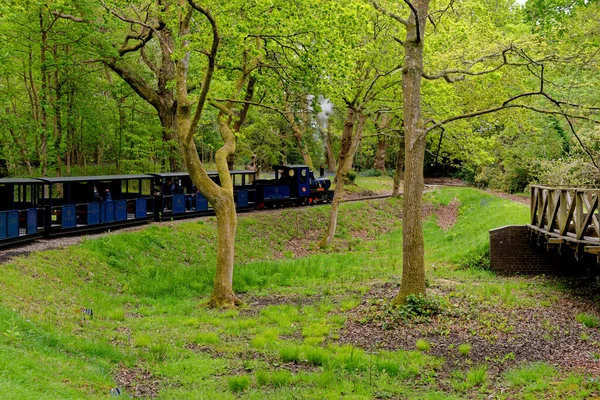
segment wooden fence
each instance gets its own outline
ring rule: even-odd
[[[600,188],[551,187],[538,185],[531,185],[531,219],[528,227],[533,231],[546,238],[549,245],[566,243],[571,247],[575,247],[576,253],[583,251],[594,254],[600,254],[600,241],[599,202]]]

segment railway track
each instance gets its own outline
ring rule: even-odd
[[[15,257],[29,254],[29,253],[65,247],[80,243],[85,239],[96,238],[112,234],[114,231],[108,231],[76,236],[64,236],[52,238],[41,238],[33,242],[22,245],[17,245],[0,250],[0,264],[4,263]],[[343,203],[348,203],[361,201],[382,200],[392,197],[390,194],[372,196],[351,198],[342,200]],[[202,216],[195,218],[187,219],[171,220],[159,222],[151,222],[150,224],[168,225],[183,223],[203,219],[211,218],[213,216]],[[247,215],[276,213],[288,208],[277,208],[265,210],[250,210],[237,213]],[[148,224],[133,226],[116,230],[119,232],[132,232],[141,230],[148,226]],[[454,187],[459,186],[454,184],[447,185],[441,184],[425,185],[424,193],[432,190],[436,187],[443,186],[450,186]],[[332,203],[319,203],[312,206],[313,207],[327,206]]]

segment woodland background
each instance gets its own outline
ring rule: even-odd
[[[596,1],[531,0],[522,6],[503,0],[446,2],[433,1],[426,34],[424,79],[422,94],[424,118],[434,123],[455,115],[463,115],[498,106],[514,96],[538,91],[541,83],[549,96],[525,96],[520,104],[526,106],[453,121],[427,135],[426,175],[452,175],[475,183],[512,192],[522,192],[529,183],[568,184],[596,183],[599,176],[595,161],[600,150],[598,125],[594,119],[598,104],[599,5]],[[174,129],[176,106],[173,61],[178,54],[167,51],[178,36],[161,28],[161,21],[170,18],[177,2],[109,0],[4,1],[0,7],[0,166],[5,176],[47,176],[153,172],[183,169],[182,157]],[[354,168],[367,175],[392,174],[402,158],[402,51],[400,26],[376,11],[369,2],[350,0],[342,2],[307,0],[300,2],[256,0],[248,1],[206,2],[222,30],[215,79],[208,97],[214,106],[205,109],[194,139],[202,162],[210,166],[221,143],[217,122],[218,102],[235,97],[236,74],[247,66],[251,74],[234,110],[239,119],[235,167],[243,168],[255,153],[263,170],[279,163],[312,163],[317,169],[322,165],[333,172],[348,108],[359,106],[365,117],[363,137],[354,159]],[[198,95],[206,61],[199,50],[190,59],[189,87],[191,96]],[[198,48],[207,43],[210,31],[200,21],[193,35]]]

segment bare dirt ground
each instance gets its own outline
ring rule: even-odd
[[[497,375],[519,363],[526,362],[545,362],[567,371],[577,370],[591,374],[600,374],[599,350],[600,330],[585,327],[574,318],[579,313],[592,313],[597,315],[600,310],[597,304],[579,295],[556,291],[551,303],[544,303],[541,296],[536,306],[527,306],[495,304],[474,299],[455,290],[456,282],[441,279],[429,292],[452,299],[450,306],[442,314],[420,322],[389,318],[386,309],[398,291],[398,286],[389,283],[374,285],[364,297],[360,305],[348,313],[348,319],[341,333],[340,341],[368,349],[403,350],[415,350],[417,339],[425,339],[432,344],[429,354],[442,357],[446,360],[444,372],[479,364],[488,364],[490,375]],[[458,347],[465,344],[471,345],[471,350],[466,354],[460,354]]]

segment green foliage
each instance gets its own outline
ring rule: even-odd
[[[529,392],[542,392],[548,388],[550,381],[556,374],[557,372],[553,367],[543,363],[532,363],[510,370],[505,374],[505,378],[508,383],[513,386],[522,387],[526,388]]]
[[[401,318],[409,320],[412,319],[419,319],[428,318],[440,314],[443,310],[443,306],[440,299],[432,295],[424,296],[426,295],[416,295],[412,294],[407,296],[405,304],[398,306],[396,312]]]
[[[472,345],[464,343],[466,344],[463,344],[459,345],[458,349],[460,354],[464,356],[468,356],[471,350]]]
[[[491,263],[489,252],[487,249],[484,253],[480,254],[473,254],[469,255],[469,257],[459,261],[459,267],[467,269],[473,269],[490,270],[490,261]]]
[[[346,177],[349,183],[350,182],[352,185],[355,181],[357,176],[357,173],[353,170],[349,170],[346,176]]]
[[[487,366],[482,365],[480,366],[472,367],[465,373],[458,371],[453,373],[453,377],[452,384],[453,388],[459,391],[463,392],[475,387],[482,385],[486,382],[487,378]]]
[[[236,376],[228,378],[227,382],[229,387],[232,392],[240,392],[246,390],[250,385],[250,378],[247,376]]]
[[[300,348],[297,346],[287,346],[279,349],[279,353],[280,359],[284,362],[296,362],[300,361]]]
[[[210,292],[212,262],[209,244],[215,229],[214,220],[181,222],[167,227],[157,226],[90,239],[72,247],[29,254],[2,265],[0,305],[0,387],[15,398],[46,398],[50,392],[57,398],[106,398],[107,388],[116,387],[115,374],[123,373],[153,383],[157,398],[339,398],[342,392],[357,397],[462,398],[484,396],[504,388],[506,397],[572,396],[572,382],[591,392],[595,386],[582,375],[571,378],[550,368],[532,373],[512,372],[491,380],[491,370],[469,364],[478,348],[474,346],[462,361],[471,369],[454,373],[446,360],[422,351],[384,351],[376,345],[368,350],[338,343],[342,328],[372,284],[397,280],[402,229],[397,225],[385,225],[383,217],[397,211],[402,202],[390,200],[378,202],[344,204],[341,215],[347,224],[388,226],[387,231],[364,241],[350,253],[345,249],[294,259],[261,260],[279,249],[276,237],[290,238],[289,228],[300,215],[313,224],[325,214],[320,208],[286,210],[279,213],[240,217],[238,226],[246,231],[239,236],[237,272],[243,270],[247,305],[237,310],[218,311],[200,306]],[[446,257],[461,259],[484,240],[474,226],[485,231],[491,223],[504,224],[519,218],[521,206],[473,189],[443,189],[426,197],[436,205],[449,204],[455,198],[462,204],[456,225],[444,232],[434,223],[424,224],[428,238],[429,276],[434,285],[440,276],[456,283],[457,302],[465,299],[498,307],[528,307],[544,293],[542,281],[531,282],[523,278],[499,278],[486,271],[457,269]],[[481,325],[507,333],[509,325],[496,314],[475,316]],[[204,283],[195,291],[179,277],[177,269],[192,269]],[[150,280],[161,263],[174,272],[157,274],[165,291],[159,291]],[[82,321],[81,306],[94,308],[94,319]],[[416,329],[427,328],[418,317],[408,321],[397,319],[394,323],[415,324]],[[484,218],[490,203],[504,212],[489,219]],[[445,248],[448,234],[461,248]],[[368,305],[383,310],[389,301]],[[461,242],[465,232],[472,233],[471,242]],[[449,313],[438,317],[454,319]],[[297,229],[304,234],[302,222]]]
[[[359,176],[370,177],[378,177],[383,175],[383,174],[380,170],[374,169],[362,169],[358,174]]]
[[[416,342],[416,346],[417,350],[424,352],[429,351],[431,348],[431,343],[428,341],[424,339],[418,339]]]
[[[580,313],[576,315],[576,320],[582,324],[586,327],[591,328],[595,328],[599,326],[600,326],[600,318],[594,315],[585,313]]]

